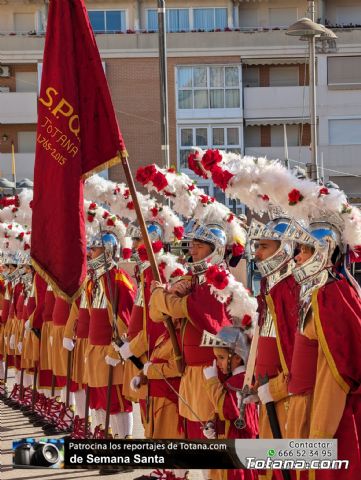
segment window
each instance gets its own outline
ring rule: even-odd
[[[342,5],[342,7],[336,7],[336,23],[340,25],[356,25],[361,23],[361,5],[346,6],[348,5]]]
[[[259,67],[254,66],[256,67],[246,65],[243,70],[243,83],[244,87],[259,87],[260,82],[259,81]]]
[[[16,91],[19,92],[37,92],[37,72],[20,72],[16,71],[15,75],[16,83]]]
[[[271,147],[283,147],[285,143],[284,132],[284,125],[271,125]],[[288,147],[297,146],[299,145],[299,125],[286,125],[287,141]]]
[[[88,13],[91,24],[94,32],[117,32],[126,30],[126,14],[124,10],[109,10],[105,11],[101,10],[90,10]]]
[[[345,57],[336,56],[327,58],[328,66],[328,85],[332,88],[350,88],[361,89],[361,56],[349,56]]]
[[[178,67],[177,71],[178,109],[195,109],[240,108],[240,75],[238,66],[196,66],[194,67]]]
[[[192,147],[196,146],[204,149],[211,148],[217,148],[221,150],[231,151],[237,153],[241,153],[240,136],[240,126],[223,126],[203,125],[201,126],[188,126],[179,128],[179,165],[181,169],[188,169],[188,157],[192,150]]]
[[[298,13],[297,8],[269,8],[269,25],[275,27],[287,27],[296,21],[298,17]]]
[[[352,119],[335,119],[329,120],[329,143],[332,145],[344,145],[361,144],[361,118],[356,118]]]
[[[224,29],[228,26],[227,17],[227,8],[187,8],[175,9],[171,8],[166,10],[166,28],[168,32],[178,32],[194,30],[201,30],[210,31],[218,29]],[[147,31],[158,31],[158,15],[156,9],[147,9]]]
[[[247,126],[245,129],[245,146],[246,148],[251,147],[260,147],[261,145],[261,127],[259,126]]]
[[[14,13],[14,29],[16,33],[27,33],[35,30],[35,15],[32,13]]]
[[[297,64],[292,66],[272,66],[269,68],[270,76],[270,87],[281,86],[299,86],[299,68]]]
[[[189,9],[166,9],[166,26],[167,32],[176,32],[189,31],[190,29]],[[150,31],[158,31],[158,17],[157,10],[149,9],[147,12],[147,29]]]
[[[193,27],[196,30],[202,30],[209,31],[219,29],[223,29],[227,27],[227,8],[195,8],[193,11],[194,20]]]
[[[258,11],[256,8],[250,9],[240,8],[239,11],[239,25],[241,29],[245,29],[249,28],[256,27],[259,25],[258,16]]]
[[[18,132],[17,134],[18,146],[18,152],[21,153],[34,153],[35,151],[36,139],[36,132],[34,131],[28,131],[26,132]]]

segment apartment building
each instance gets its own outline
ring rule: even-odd
[[[289,166],[303,165],[310,161],[310,139],[308,85],[308,43],[285,34],[286,27],[307,14],[308,0],[167,0],[167,31],[169,118],[171,162],[187,172],[187,157],[192,145],[225,149],[243,153],[285,159],[285,138],[287,138]],[[116,111],[134,171],[139,165],[151,162],[161,163],[160,134],[160,102],[157,4],[156,0],[90,0],[85,2],[101,55]],[[316,19],[330,26],[338,37],[337,41],[317,41],[317,101],[319,164],[323,166],[322,174],[344,188],[357,203],[361,201],[361,2],[357,0],[318,0],[316,4]],[[0,0],[0,176],[9,176],[11,143],[15,144],[18,178],[31,177],[34,160],[36,121],[36,101],[40,80],[48,4],[43,0]],[[121,167],[112,167],[108,176],[116,181],[122,179]],[[205,180],[202,186],[222,201],[222,194]]]

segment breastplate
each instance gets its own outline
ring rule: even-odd
[[[9,290],[10,290],[7,285],[5,292],[4,300],[5,298],[5,300],[9,300],[10,301],[12,297],[12,296]]]
[[[84,290],[81,295],[79,308],[87,309],[88,308],[88,304],[86,290]]]
[[[260,331],[260,336],[267,337],[276,337],[276,331],[273,319],[271,314],[268,308],[267,309],[265,315],[265,319]]]
[[[94,285],[92,293],[92,308],[102,309],[103,308],[107,308],[107,300],[105,291],[103,285],[103,281],[102,283],[100,279],[97,279],[94,283]]]

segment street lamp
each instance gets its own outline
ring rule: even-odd
[[[311,178],[317,181],[317,128],[316,105],[316,84],[315,61],[315,37],[321,35],[324,31],[320,25],[307,18],[302,18],[289,27],[286,32],[287,35],[296,36],[308,40],[309,44],[309,98],[310,112],[311,134]]]
[[[158,34],[159,56],[160,89],[161,125],[161,145],[163,160],[163,165],[166,169],[170,167],[169,136],[168,98],[167,62],[166,30],[166,7],[165,0],[157,0],[158,10]]]
[[[312,20],[308,18],[302,18],[287,28],[286,34],[292,36],[298,36],[302,40],[307,40],[309,43],[309,97],[310,115],[311,137],[311,151],[310,176],[313,180],[318,181],[317,156],[317,127],[316,104],[316,64],[315,49],[316,37],[323,39],[330,38],[338,38],[331,30],[320,24],[316,23]]]

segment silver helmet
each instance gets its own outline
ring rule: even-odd
[[[97,270],[101,267],[108,266],[108,267],[115,263],[119,257],[119,243],[117,238],[114,233],[103,231],[99,232],[90,240],[89,245],[90,249],[98,247],[104,248],[104,252],[103,252],[97,257],[88,261],[88,268],[91,270]]]
[[[228,349],[232,353],[239,355],[242,359],[245,366],[248,360],[249,353],[249,349],[250,349],[247,335],[239,328],[235,327],[227,326],[229,327],[224,327],[216,334],[212,334],[207,331],[203,331],[200,347],[223,348]]]
[[[148,234],[151,241],[151,242],[162,241],[164,240],[164,231],[160,224],[157,222],[146,221],[147,230]]]
[[[223,262],[226,248],[227,241],[226,234],[223,227],[220,225],[212,223],[213,224],[208,224],[196,226],[193,231],[188,234],[187,238],[191,240],[197,240],[212,245],[212,252],[205,258],[197,262],[192,262],[188,264],[189,267],[193,273],[202,273],[211,265],[216,265]]]
[[[164,236],[164,232],[162,227],[158,222],[146,221],[146,226],[148,234],[150,238],[151,242],[159,241],[163,241]],[[126,236],[135,239],[142,239],[142,233],[138,222],[132,222],[127,226]]]
[[[134,240],[139,239],[140,239],[142,235],[141,234],[140,228],[138,223],[134,222],[131,222],[127,227],[126,233],[126,237],[129,237]]]
[[[266,224],[253,219],[250,225],[248,233],[248,239],[250,243],[251,252],[254,253],[258,240],[270,240],[279,242],[279,246],[273,255],[262,261],[257,261],[257,266],[262,276],[263,277],[267,277],[280,270],[292,261],[293,257],[294,247],[293,242],[284,237],[284,233],[287,229],[291,220],[285,217],[274,219]]]
[[[311,222],[307,230],[303,227],[295,220],[290,223],[289,227],[285,233],[285,237],[301,245],[306,245],[312,248],[312,255],[302,265],[295,267],[293,274],[297,282],[301,284],[328,268],[332,268],[342,256],[342,242],[340,226],[325,219],[319,219]]]

